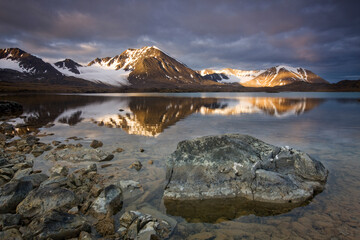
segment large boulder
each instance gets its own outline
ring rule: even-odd
[[[279,203],[300,203],[314,196],[314,193],[323,189],[327,178],[328,172],[320,162],[313,159],[305,153],[288,147],[277,147],[250,136],[235,134],[227,134],[219,136],[209,136],[196,139],[183,141],[179,143],[176,150],[167,161],[167,183],[164,193],[164,199],[191,200],[239,197],[260,202]]]
[[[45,186],[46,187],[39,188],[31,192],[16,208],[16,212],[26,218],[31,218],[35,216],[43,214],[50,210],[64,208],[69,209],[76,204],[76,197],[74,193],[70,190],[61,187]]]
[[[66,213],[58,211],[50,211],[45,214],[41,216],[35,218],[24,231],[24,237],[27,239],[67,239],[71,238],[78,237],[81,232],[85,231],[89,232],[91,230],[89,224],[87,224],[85,218],[80,216]]]
[[[33,184],[29,181],[25,181],[15,180],[6,184],[0,188],[0,213],[8,213],[15,212],[15,210],[17,206],[28,194],[33,188]]]

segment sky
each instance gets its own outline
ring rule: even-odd
[[[97,1],[93,0],[40,0],[36,1],[22,0],[12,1],[0,0],[0,48],[18,47],[47,61],[52,62],[69,58],[81,63],[87,63],[97,57],[115,56],[130,48],[139,48],[145,46],[157,46],[166,53],[196,70],[207,68],[219,69],[227,67],[246,70],[263,69],[278,65],[287,65],[307,68],[330,82],[335,82],[345,79],[360,79],[360,1],[344,0],[262,0],[236,0],[112,0]]]

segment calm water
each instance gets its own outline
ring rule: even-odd
[[[178,227],[172,238],[179,239],[358,239],[360,235],[360,93],[284,93],[278,94],[256,93],[183,93],[181,94],[129,94],[55,95],[26,95],[0,96],[0,99],[14,100],[24,105],[24,118],[14,121],[40,128],[41,133],[54,133],[54,135],[43,137],[40,141],[47,142],[54,140],[64,141],[69,137],[76,136],[84,139],[79,141],[86,147],[94,139],[104,141],[104,151],[111,151],[118,147],[122,147],[125,151],[116,155],[112,166],[100,170],[107,176],[113,176],[112,181],[131,180],[139,181],[143,187],[143,192],[135,192],[126,196],[123,210],[146,207],[155,208],[175,218],[178,222]],[[326,189],[305,206],[290,209],[284,213],[275,212],[273,216],[244,211],[233,202],[201,204],[194,207],[186,204],[178,206],[165,205],[161,199],[165,176],[165,160],[175,149],[179,141],[196,137],[226,133],[238,133],[252,135],[274,145],[287,145],[305,151],[323,163],[330,171]],[[45,171],[54,163],[44,160],[43,156],[36,160],[36,167]],[[140,160],[144,165],[141,171],[137,172],[128,166],[136,160]],[[70,163],[62,163],[74,168],[88,163],[82,163],[75,166]],[[154,160],[154,165],[146,164],[148,160]],[[55,123],[53,127],[43,128],[50,123]],[[140,147],[146,152],[139,152]]]

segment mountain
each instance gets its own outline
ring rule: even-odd
[[[223,83],[239,83],[241,84],[245,82],[249,81],[253,79],[265,71],[266,70],[252,70],[248,71],[246,70],[242,70],[227,68],[223,68],[225,69],[218,70],[206,69],[199,71],[200,75],[201,75],[206,79],[208,79]]]
[[[267,87],[282,86],[290,84],[298,81],[302,82],[311,83],[328,83],[328,82],[312,72],[306,69],[280,65],[275,67],[269,68],[265,70],[254,70],[248,71],[226,68],[221,70],[217,70],[205,69],[198,72],[206,79],[208,79],[223,83],[232,83],[236,82],[246,87]]]
[[[156,47],[152,46],[153,47],[145,47],[138,49],[129,49],[114,57],[98,58],[95,59],[87,65],[91,67],[94,66],[102,68],[106,68],[121,72],[133,87],[135,86],[140,87],[148,85],[161,85],[165,86],[172,85],[183,85],[194,84],[199,85],[214,84],[213,82],[205,79],[199,74],[173,58],[169,56]]]
[[[0,68],[9,69],[17,71],[23,73],[31,75],[46,75],[61,76],[61,73],[54,68],[51,64],[45,62],[41,59],[30,54],[18,48],[9,48],[5,49],[0,49]]]
[[[26,52],[18,48],[8,48],[6,49],[0,49],[0,91],[10,92],[25,91],[51,91],[72,92],[103,91],[108,90],[108,86],[91,82],[83,79],[65,75],[56,69],[54,65],[45,62],[41,59]],[[68,65],[69,61],[65,61],[64,65]]]
[[[65,60],[54,63],[54,64],[57,68],[64,69],[76,74],[80,74],[78,68],[81,67],[83,66],[74,61],[70,59],[65,59]]]
[[[303,68],[296,68],[288,66],[284,66],[280,65],[280,66],[273,67],[266,70],[252,80],[242,83],[243,86],[250,87],[270,87],[287,85],[295,82],[316,83],[316,84],[327,83],[328,85],[328,82],[319,76],[308,70]]]

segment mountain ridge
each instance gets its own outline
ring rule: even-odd
[[[0,91],[23,89],[47,91],[48,87],[57,86],[51,91],[60,91],[66,89],[65,91],[165,91],[289,91],[336,91],[340,89],[347,91],[354,89],[358,92],[359,85],[354,82],[344,82],[340,84],[331,84],[309,70],[302,68],[295,68],[282,65],[262,70],[243,70],[227,68],[219,70],[208,69],[196,71],[168,55],[156,47],[152,46],[135,49],[128,49],[113,57],[95,58],[87,64],[80,64],[70,58],[50,64],[37,57],[18,48],[0,49]]]

